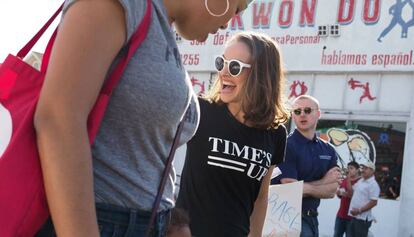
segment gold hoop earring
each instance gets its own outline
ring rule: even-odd
[[[229,8],[229,0],[226,0],[227,6],[225,11],[221,14],[216,14],[211,11],[208,6],[208,0],[205,0],[205,5],[206,9],[210,15],[214,16],[215,17],[219,17],[223,16],[228,12]]]

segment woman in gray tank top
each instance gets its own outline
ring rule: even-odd
[[[46,193],[53,223],[46,224],[37,236],[46,236],[54,232],[59,236],[144,236],[152,206],[169,151],[180,119],[185,118],[184,129],[180,143],[188,141],[194,133],[198,123],[199,111],[195,96],[192,92],[190,80],[186,78],[171,25],[185,38],[191,40],[205,41],[209,34],[226,27],[229,20],[236,14],[245,9],[252,0],[92,0],[86,1],[66,0],[60,25],[34,119]],[[148,5],[152,5],[149,31],[141,46],[134,53],[112,95],[92,148],[89,144],[87,129],[87,118],[108,75],[128,48],[128,43],[143,18]],[[171,170],[151,236],[164,236],[169,218],[169,211],[173,206],[173,183],[175,173]]]

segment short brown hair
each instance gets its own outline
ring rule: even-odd
[[[250,54],[252,59],[251,63],[251,71],[242,89],[241,103],[241,107],[244,113],[244,119],[250,123],[254,127],[264,129],[275,128],[287,121],[290,115],[286,107],[284,94],[286,81],[282,62],[282,58],[279,47],[276,42],[266,35],[254,32],[241,32],[234,35],[229,42],[235,41],[244,43],[250,50]],[[220,83],[217,78],[212,88],[206,98],[214,102],[223,103],[220,99]]]

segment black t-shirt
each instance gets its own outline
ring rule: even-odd
[[[201,114],[200,122],[197,132],[187,145],[186,159],[181,179],[180,191],[176,205],[188,211],[190,218],[190,224],[192,235],[196,237],[211,236],[217,237],[224,236],[228,237],[247,236],[249,232],[250,222],[250,216],[253,210],[255,201],[258,195],[263,178],[271,165],[277,165],[283,161],[286,142],[286,130],[284,126],[280,126],[276,129],[257,129],[246,126],[235,119],[228,110],[226,105],[221,105],[210,103],[203,99],[199,99]]]

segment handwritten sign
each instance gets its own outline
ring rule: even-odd
[[[271,185],[269,189],[269,194],[268,207],[263,232],[263,237],[296,237],[300,236],[301,224],[301,216],[303,185],[303,181],[280,185]]]

